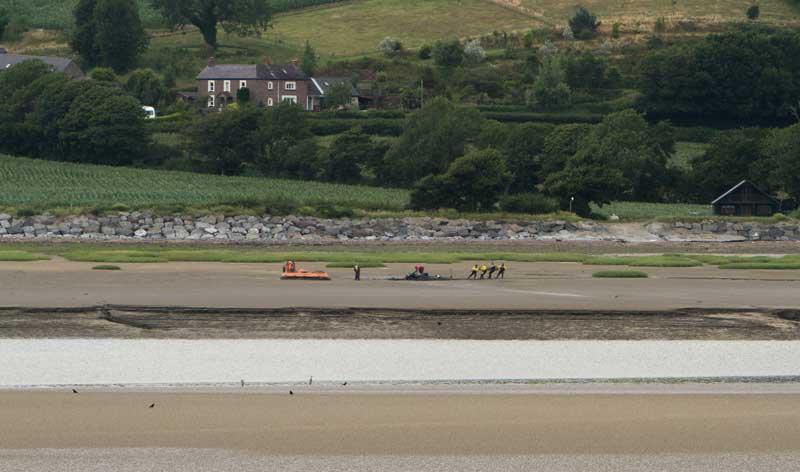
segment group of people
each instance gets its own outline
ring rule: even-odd
[[[473,266],[467,280],[472,279],[484,279],[488,273],[488,279],[492,279],[492,276],[496,273],[495,279],[504,279],[504,275],[506,271],[506,266],[504,261],[498,267],[493,260],[488,266],[484,263],[479,266],[478,264],[473,265]]]

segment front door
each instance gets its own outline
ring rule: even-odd
[[[753,215],[753,210],[751,205],[742,205],[741,208],[741,216],[743,216],[748,217]]]

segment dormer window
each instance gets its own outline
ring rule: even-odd
[[[271,81],[269,81],[268,84],[268,90],[273,90],[274,88],[274,83]]]
[[[209,80],[208,83],[208,92],[212,93],[215,92],[215,81],[213,80]]]
[[[286,82],[285,85],[285,89],[288,91],[292,91],[296,90],[296,82]]]

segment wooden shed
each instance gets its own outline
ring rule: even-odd
[[[757,216],[768,217],[779,211],[780,206],[780,202],[747,180],[743,180],[712,202],[714,214],[726,216]]]

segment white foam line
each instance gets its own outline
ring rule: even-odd
[[[0,339],[0,387],[48,385],[169,384],[233,383],[243,380],[259,383],[301,382],[312,376],[320,381],[384,381],[388,382],[469,380],[604,379],[718,377],[775,377],[800,375],[800,341],[486,341],[462,340],[248,340]]]

